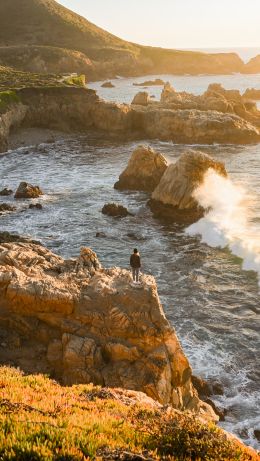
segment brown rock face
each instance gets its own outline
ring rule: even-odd
[[[250,88],[248,88],[243,95],[243,98],[247,99],[260,100],[260,89]],[[260,70],[260,65],[259,68]]]
[[[40,186],[34,186],[30,184],[25,182],[21,182],[16,191],[15,196],[16,199],[21,199],[21,198],[25,199],[30,198],[37,198],[42,195],[43,195],[43,193],[39,187]]]
[[[137,105],[146,106],[149,104],[150,98],[148,93],[146,92],[140,92],[135,95],[131,104],[133,105]]]
[[[131,215],[127,209],[127,208],[121,205],[113,203],[108,203],[110,204],[105,204],[103,208],[102,209],[102,213],[109,216],[116,217],[125,217]]]
[[[153,191],[158,184],[167,167],[167,161],[163,155],[155,152],[152,148],[145,146],[139,146],[133,153],[125,170],[121,174],[118,182],[115,183],[114,188],[122,190],[134,190]]]
[[[155,279],[144,275],[142,289],[136,290],[130,286],[131,277],[129,272],[118,268],[102,269],[94,251],[83,247],[79,259],[64,260],[39,245],[24,243],[0,243],[0,328],[5,328],[7,344],[14,332],[19,338],[19,351],[6,348],[6,358],[27,371],[41,370],[51,373],[66,384],[91,382],[110,387],[121,387],[145,392],[149,396],[163,403],[171,403],[178,409],[192,409],[214,417],[208,406],[200,402],[191,382],[191,369],[174,332],[166,319],[158,297]],[[4,362],[3,355],[0,362]]]
[[[196,220],[203,215],[203,211],[193,197],[193,192],[203,180],[204,174],[210,167],[223,176],[228,176],[223,163],[215,161],[208,155],[204,153],[190,150],[182,154],[176,163],[169,165],[152,195],[151,207],[156,211],[156,204],[167,214],[175,218],[191,220],[194,218]]]

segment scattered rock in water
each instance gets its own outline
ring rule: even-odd
[[[162,86],[166,83],[161,79],[156,79],[154,80],[148,80],[144,82],[140,83],[133,83],[133,86]]]
[[[127,208],[121,205],[113,203],[108,203],[110,204],[105,204],[102,209],[102,213],[109,216],[116,217],[120,217],[133,216],[127,209]]]
[[[141,235],[137,235],[136,233],[132,232],[128,232],[127,235],[128,238],[138,241],[143,241],[147,239]]]
[[[101,87],[106,88],[113,88],[116,86],[114,85],[113,85],[111,81],[106,81],[108,82],[104,82],[101,86]]]
[[[260,442],[260,429],[254,429],[254,435],[256,439]]]
[[[42,204],[38,203],[34,204],[32,202],[29,206],[29,209],[35,209],[42,210],[43,208]]]
[[[114,185],[115,189],[124,190],[130,190],[153,191],[159,183],[168,165],[166,158],[161,154],[156,152],[150,147],[141,145],[134,150],[126,168],[119,176],[119,180]]]
[[[6,188],[5,188],[1,191],[0,192],[0,196],[9,196],[13,194],[13,190]]]
[[[0,214],[4,213],[5,212],[11,212],[16,210],[16,207],[5,203],[0,203]]]
[[[221,421],[225,421],[225,415],[227,414],[227,410],[224,408],[225,409],[220,408],[209,398],[203,398],[202,400],[212,407],[212,408],[217,415],[219,416],[219,420]]]
[[[216,161],[207,154],[197,151],[189,150],[181,155],[181,157],[173,164],[169,165],[156,188],[152,193],[152,197],[148,204],[157,217],[165,217],[176,222],[190,223],[195,222],[202,217],[205,211],[197,202],[193,195],[194,192],[203,181],[204,176],[208,169],[212,169],[217,173],[227,178],[227,173],[223,163]]]
[[[35,186],[30,184],[26,182],[21,182],[17,190],[16,189],[15,198],[18,199],[37,198],[42,195],[43,195],[43,193],[39,187],[40,186]]]
[[[134,105],[138,105],[147,106],[149,104],[150,98],[148,92],[143,91],[145,92],[138,92],[134,97],[131,104]]]
[[[219,408],[209,397],[217,394],[222,396],[224,392],[223,387],[220,382],[214,382],[207,381],[199,377],[192,375],[191,380],[194,387],[197,391],[200,398],[211,406],[216,414],[220,417],[220,421],[225,421],[226,409]]]
[[[97,232],[96,234],[96,238],[105,238],[106,236],[107,235],[103,232]]]
[[[40,242],[26,237],[21,236],[17,234],[12,234],[6,231],[2,232],[0,232],[0,244],[7,243],[13,243],[17,242],[26,243],[32,243],[38,245],[42,245]]]

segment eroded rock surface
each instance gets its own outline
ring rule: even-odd
[[[148,105],[150,101],[150,97],[148,93],[144,91],[145,92],[138,92],[134,97],[131,104],[133,105],[137,105],[146,106]]]
[[[121,174],[118,182],[116,182],[114,188],[122,190],[134,190],[153,191],[158,184],[167,167],[167,160],[163,155],[154,151],[151,147],[145,146],[139,146],[132,154],[132,155],[125,170]]]
[[[193,192],[203,181],[204,175],[209,168],[213,169],[218,173],[224,176],[227,176],[224,164],[215,160],[205,153],[189,150],[181,155],[181,157],[174,163],[169,165],[156,188],[152,194],[152,199],[150,205],[153,211],[162,213],[177,220],[185,221],[196,220],[203,215],[204,211],[199,205],[193,196]]]
[[[171,403],[175,408],[199,411],[205,415],[214,416],[208,406],[200,401],[191,383],[191,369],[188,361],[183,352],[175,333],[166,319],[158,297],[155,279],[150,276],[143,276],[142,289],[136,290],[130,286],[131,278],[129,271],[117,268],[102,269],[95,253],[91,249],[83,248],[79,258],[66,260],[38,245],[25,243],[1,243],[0,248],[0,327],[5,333],[7,346],[1,356],[1,362],[8,361],[27,371],[39,370],[50,373],[67,384],[91,382],[109,387],[120,387],[141,391],[162,403]]]
[[[39,186],[35,186],[30,184],[26,182],[21,182],[18,187],[15,193],[15,198],[18,199],[38,198],[39,196],[43,195],[43,193],[40,188]]]

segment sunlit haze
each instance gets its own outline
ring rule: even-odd
[[[241,47],[260,47],[260,28],[259,24],[260,14],[260,0],[160,0],[59,0],[59,3],[82,15],[92,22],[120,37],[127,40],[147,45],[154,45],[171,48],[200,48]]]

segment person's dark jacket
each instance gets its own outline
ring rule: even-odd
[[[130,260],[130,266],[133,268],[139,268],[141,267],[141,263],[139,254],[135,254],[135,253],[131,255]]]

